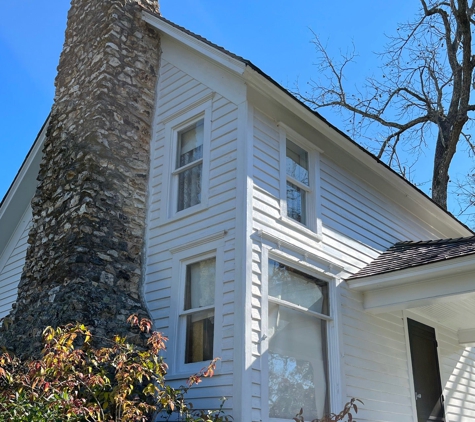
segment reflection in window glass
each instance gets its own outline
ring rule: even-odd
[[[268,329],[269,344],[268,352],[269,388],[269,416],[273,418],[292,419],[301,408],[305,409],[305,414],[312,418],[321,418],[327,411],[328,406],[327,387],[326,326],[326,321],[304,311],[272,301],[273,297],[293,303],[320,313],[328,313],[327,304],[327,290],[325,283],[282,264],[269,259],[269,296]]]
[[[201,203],[202,172],[203,144],[204,132],[204,121],[202,119],[178,133],[178,144],[176,170],[178,174],[177,212]],[[185,166],[188,166],[182,170],[179,169]]]
[[[287,216],[303,224],[306,224],[306,192],[293,184],[287,181]]]
[[[273,260],[269,260],[269,265],[268,269],[269,273],[268,295],[289,302],[312,311],[328,315],[329,313],[327,302],[327,296],[328,284],[283,264]]]
[[[203,361],[213,359],[214,325],[214,310],[215,280],[216,276],[215,271],[216,264],[215,257],[188,265],[186,269],[185,301],[184,306],[184,311],[197,310],[193,312],[186,315],[186,340],[185,363],[190,363]]]
[[[300,182],[308,186],[309,185],[308,158],[308,153],[303,149],[288,139],[286,142],[286,171],[288,175]]]

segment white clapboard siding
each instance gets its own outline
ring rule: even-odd
[[[173,255],[169,249],[179,248],[217,233],[226,233],[224,239],[223,260],[222,297],[215,299],[220,308],[217,312],[221,319],[215,322],[220,325],[221,339],[214,339],[221,344],[220,362],[216,375],[190,390],[189,399],[192,400],[195,408],[217,408],[221,397],[228,398],[224,409],[230,409],[233,405],[234,335],[236,329],[234,319],[235,247],[237,140],[238,115],[237,106],[216,92],[212,97],[209,88],[187,74],[185,69],[180,69],[163,59],[159,77],[158,106],[155,117],[152,144],[152,156],[147,236],[146,269],[144,288],[144,295],[156,328],[161,331],[170,338],[169,343],[176,341],[177,333],[169,331],[170,316],[177,312],[177,298],[172,297],[173,286],[177,281],[178,268],[173,268]],[[161,221],[164,215],[161,211],[163,200],[163,181],[168,157],[165,157],[165,135],[163,119],[187,109],[205,96],[211,97],[211,130],[209,168],[208,207],[178,220]],[[186,381],[180,378],[175,384],[180,385]]]
[[[344,268],[340,276],[344,277],[356,272],[370,262],[391,245],[401,240],[434,238],[433,228],[412,216],[399,206],[346,169],[341,168],[321,153],[320,158],[320,190],[316,200],[320,202],[323,233],[323,241],[316,245],[314,240],[280,223],[280,214],[279,134],[276,122],[255,109],[254,113],[253,164],[253,229],[264,231],[320,257],[334,262]],[[358,416],[358,420],[398,422],[412,422],[413,414],[404,327],[402,316],[386,315],[372,316],[364,312],[361,295],[348,291],[341,285],[341,344],[343,356],[341,360],[344,388],[347,398],[357,397],[366,402]],[[261,251],[259,242],[255,242],[253,247],[252,320],[253,357],[255,362],[256,382],[253,386],[253,420],[260,421],[260,399],[263,386],[259,385],[261,378],[258,364],[261,333]]]
[[[4,317],[10,312],[12,304],[17,300],[17,290],[25,261],[26,253],[28,245],[27,241],[32,218],[30,206],[29,206],[6,247],[3,253],[0,257],[0,318]]]
[[[369,315],[363,311],[361,295],[342,288],[341,295],[341,303],[344,357],[343,358],[347,398],[356,397],[364,401],[357,419],[363,421],[393,421],[412,422],[413,418],[409,376],[408,372],[406,343],[402,316],[387,314],[377,316]]]
[[[449,422],[466,422],[475,420],[475,349],[470,347],[465,347],[458,344],[457,333],[439,326],[437,333],[439,361],[441,372],[442,385],[444,390],[446,413]]]

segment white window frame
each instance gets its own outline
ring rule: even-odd
[[[261,381],[262,395],[262,416],[272,422],[289,422],[289,419],[269,418],[269,397],[268,388],[269,372],[267,354],[269,345],[268,320],[269,301],[268,288],[268,263],[270,259],[288,266],[328,283],[328,298],[330,311],[328,316],[322,315],[322,319],[327,320],[326,333],[328,363],[328,380],[327,391],[329,395],[329,407],[328,412],[340,413],[343,401],[342,394],[342,382],[343,378],[340,359],[339,318],[340,302],[338,298],[339,293],[337,289],[338,279],[330,276],[319,268],[302,261],[298,257],[279,250],[274,253],[268,246],[264,246],[262,250],[262,329],[261,343],[262,375]],[[316,416],[303,413],[311,419]],[[315,312],[308,311],[312,316]]]
[[[207,365],[209,361],[185,363],[186,333],[186,316],[189,312],[184,310],[187,266],[214,257],[216,261],[216,272],[214,306],[214,319],[213,358],[221,356],[222,352],[222,294],[224,274],[223,262],[224,258],[224,244],[223,239],[209,243],[203,244],[175,253],[173,257],[171,299],[170,332],[172,337],[168,345],[167,361],[170,376],[188,376],[197,372]],[[219,360],[215,371],[219,373],[221,365]]]
[[[303,234],[311,237],[318,241],[322,240],[321,204],[320,197],[320,156],[321,150],[281,121],[278,125],[279,129],[280,146],[280,219],[282,223],[288,227],[296,230]],[[287,154],[286,150],[287,144],[287,139],[306,151],[308,155],[309,186],[306,186],[287,175],[286,166]],[[306,224],[301,223],[287,216],[287,181],[306,191]]]
[[[211,131],[211,100],[202,103],[178,115],[174,115],[172,119],[167,120],[165,124],[165,142],[164,157],[162,193],[161,219],[163,223],[182,218],[204,210],[208,208],[209,184],[210,151]],[[201,183],[201,202],[195,205],[177,212],[178,190],[178,176],[184,168],[176,169],[179,139],[179,133],[200,120],[203,120],[203,155],[201,159],[202,170]]]

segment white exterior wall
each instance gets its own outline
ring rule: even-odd
[[[167,380],[175,380],[176,386],[183,385],[190,374],[180,370],[180,364],[170,356],[178,352],[177,329],[179,302],[179,259],[196,254],[196,250],[205,252],[218,242],[223,263],[217,262],[217,273],[218,295],[215,299],[215,350],[217,344],[217,357],[221,358],[214,376],[193,387],[188,396],[195,408],[218,408],[223,395],[227,398],[225,409],[233,407],[233,380],[235,320],[234,313],[236,194],[237,143],[238,133],[238,106],[188,73],[202,64],[198,58],[186,66],[186,57],[178,54],[179,46],[167,44],[166,40],[162,45],[163,51],[158,90],[158,108],[156,112],[151,150],[152,157],[148,219],[144,296],[154,322],[154,329],[161,331],[170,339],[166,348],[170,351],[167,360],[171,365]],[[208,206],[183,218],[167,217],[167,212],[161,209],[167,205],[165,181],[170,170],[168,153],[171,140],[167,138],[165,127],[171,116],[179,116],[181,110],[193,110],[203,97],[210,105],[210,157],[204,157],[209,163],[209,174],[203,174],[203,179],[207,178]]]
[[[29,230],[31,226],[32,214],[31,208],[29,205],[20,221],[10,240],[6,246],[3,253],[0,257],[0,319],[6,316],[10,312],[12,304],[17,298],[17,290],[25,261],[26,253],[28,246],[27,242]]]
[[[397,241],[443,237],[444,236],[414,217],[346,169],[340,167],[324,154],[320,154],[320,189],[316,201],[320,201],[323,239],[322,243],[316,243],[313,238],[287,227],[280,222],[279,159],[279,129],[277,123],[259,111],[255,111],[253,148],[254,156],[253,229],[261,230],[296,246],[294,253],[288,247],[286,251],[302,261],[300,248],[316,256],[333,262],[344,268],[335,279],[340,300],[339,342],[341,355],[336,370],[341,372],[342,384],[339,395],[341,402],[333,404],[332,411],[340,411],[343,403],[352,397],[360,398],[365,404],[359,406],[358,420],[367,421],[414,422],[414,402],[412,394],[403,314],[383,314],[376,316],[364,313],[361,294],[349,291],[339,280],[363,267],[379,254]],[[474,367],[474,352],[458,345],[456,333],[440,328],[439,351],[448,421],[452,422],[469,420],[475,410]],[[262,385],[260,354],[263,329],[262,290],[263,280],[262,243],[255,237],[253,247],[252,321],[253,335],[253,421],[267,420],[260,408],[260,398],[265,396],[266,385]],[[262,242],[270,248],[280,249],[276,242]],[[461,396],[465,399],[462,411]],[[452,389],[457,384],[457,391]]]

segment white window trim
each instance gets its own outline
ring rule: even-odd
[[[339,313],[340,313],[337,287],[339,283],[338,279],[322,273],[322,269],[317,267],[311,268],[312,266],[307,263],[303,266],[297,261],[295,256],[283,252],[279,250],[278,253],[274,253],[272,248],[263,245],[262,250],[262,311],[261,356],[262,376],[261,380],[262,402],[262,406],[261,411],[264,418],[272,422],[289,422],[289,419],[272,418],[268,418],[269,412],[268,382],[269,376],[269,371],[267,359],[267,352],[269,343],[268,338],[268,310],[269,306],[268,291],[268,265],[269,259],[282,263],[328,283],[328,297],[330,308],[330,313],[329,317],[321,318],[327,321],[328,388],[329,398],[329,412],[339,413],[341,410],[341,405],[343,401],[341,388],[342,380],[342,373],[340,353],[339,324]],[[313,415],[305,415],[313,419]]]
[[[196,246],[173,254],[172,272],[173,276],[171,291],[171,298],[170,333],[171,337],[168,344],[167,361],[169,368],[169,377],[176,378],[187,377],[199,371],[209,363],[208,361],[185,364],[185,352],[186,336],[184,322],[181,317],[184,313],[183,309],[185,296],[186,270],[187,265],[214,257],[216,260],[216,271],[215,290],[214,313],[215,322],[213,346],[213,358],[222,356],[222,300],[224,269],[224,238],[216,241]],[[215,373],[219,373],[222,364],[218,360]]]
[[[302,234],[310,237],[319,242],[322,240],[321,204],[320,197],[321,190],[320,181],[320,156],[321,150],[288,126],[280,122],[278,125],[279,129],[280,149],[280,221],[289,228],[296,230]],[[302,224],[287,216],[287,190],[286,153],[286,146],[287,138],[308,152],[309,170],[309,186],[304,188],[307,193],[306,207],[307,223]],[[291,183],[298,185],[300,188],[300,184],[291,181]]]
[[[172,119],[166,121],[165,126],[164,164],[162,174],[163,179],[162,188],[162,204],[160,214],[161,221],[160,225],[183,218],[204,210],[208,208],[209,184],[210,153],[211,131],[211,109],[212,101],[208,100],[191,109],[187,109],[184,113],[178,115],[174,115]],[[199,120],[203,118],[203,146],[202,171],[201,202],[195,205],[177,212],[178,180],[176,165],[176,159],[178,151],[178,133]]]

